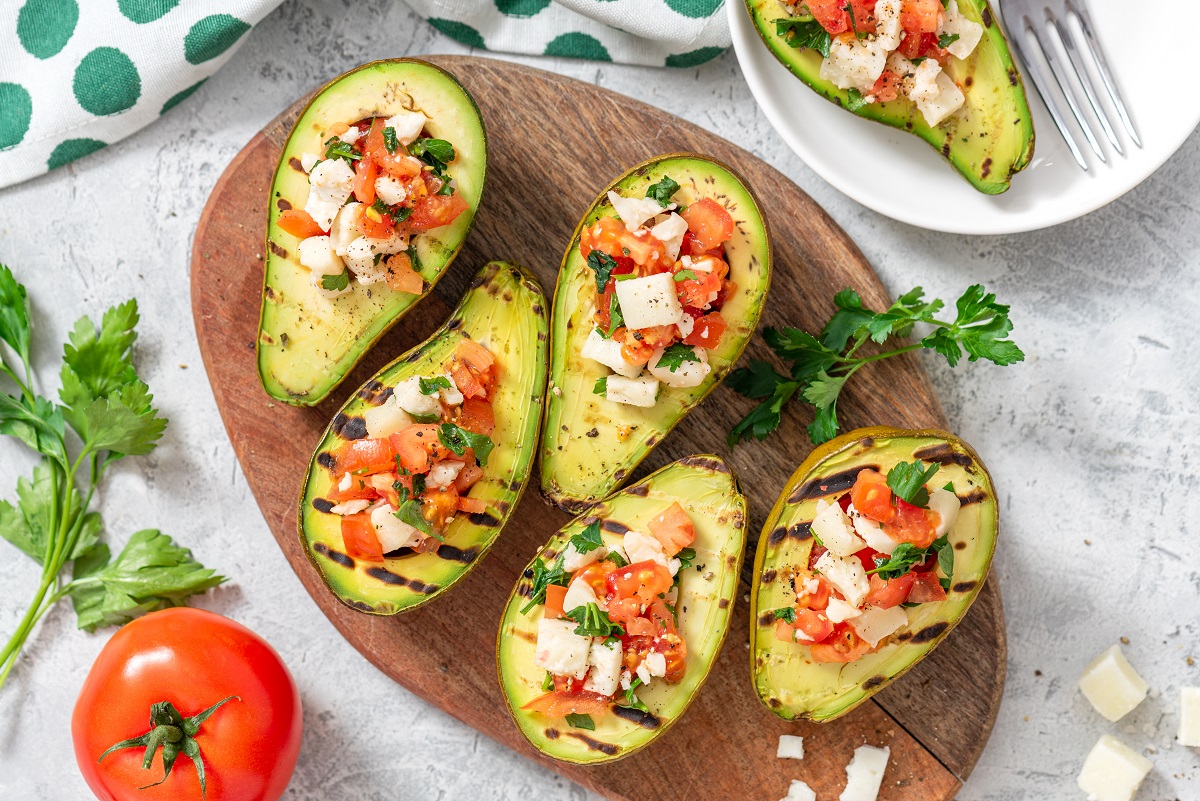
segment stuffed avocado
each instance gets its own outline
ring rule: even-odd
[[[964,616],[987,577],[998,532],[998,507],[990,477],[975,451],[956,437],[936,430],[911,431],[880,427],[852,431],[817,448],[792,476],[768,518],[757,548],[751,597],[751,668],[757,693],[766,706],[781,717],[827,721],[843,715],[897,678],[934,648]]]
[[[770,282],[770,252],[767,225],[755,195],[729,167],[696,153],[656,157],[628,171],[601,193],[581,221],[561,264],[555,296],[550,386],[540,461],[542,493],[564,510],[577,513],[621,484],[659,441],[722,380],[743,351],[757,325]]]
[[[1033,123],[1023,85],[996,16],[986,0],[824,0],[799,0],[787,4],[776,0],[746,0],[754,25],[769,48],[784,65],[819,94],[858,115],[915,134],[935,148],[979,191],[994,195],[1008,190],[1012,176],[1030,164],[1034,143]]]
[[[457,254],[472,225],[483,192],[487,158],[485,129],[473,99],[450,74],[431,64],[410,59],[371,62],[336,79],[319,91],[300,115],[284,147],[272,184],[265,254],[266,266],[257,353],[260,380],[270,396],[293,405],[315,405],[334,389],[371,346],[434,286]]]
[[[529,475],[540,421],[547,366],[547,327],[544,296],[535,278],[516,265],[493,261],[481,271],[452,315],[430,339],[392,362],[359,390],[336,415],[315,452],[301,496],[300,535],[310,559],[334,594],[351,608],[375,614],[395,614],[423,604],[450,588],[483,558],[517,504]]]
[[[501,622],[497,646],[499,675],[506,701],[520,730],[541,753],[564,762],[594,764],[623,758],[648,744],[681,717],[710,671],[726,635],[739,579],[747,517],[745,500],[729,467],[715,455],[685,457],[597,504],[553,535],[526,569],[507,602]]]

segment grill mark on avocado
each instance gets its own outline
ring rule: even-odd
[[[812,537],[811,528],[811,523],[805,522],[795,524],[789,528],[785,528],[781,526],[772,531],[768,537],[768,545],[771,547],[777,547],[786,539],[793,539],[802,542]]]
[[[1008,79],[1011,86],[1017,86],[1019,81],[1017,73],[1014,68],[1008,71]],[[1016,120],[1019,124],[1020,119]]]
[[[587,432],[585,436],[592,438],[598,438],[599,434],[598,428],[594,427]]]
[[[355,561],[347,555],[333,550],[323,543],[314,543],[313,550],[319,554],[344,567],[351,569],[355,567]]]
[[[531,598],[533,594],[532,589],[532,584],[524,583],[519,584],[515,594],[525,598]]]
[[[330,500],[323,498],[314,498],[312,502],[312,506],[319,511],[325,513],[331,513],[332,509],[335,504]]]
[[[623,535],[631,530],[629,527],[618,521],[609,519],[605,519],[599,524],[602,530],[618,535]]]
[[[509,485],[509,490],[512,492],[519,492],[521,488],[521,480],[513,480]]]
[[[631,487],[625,491],[627,494],[639,497],[647,497],[649,492],[649,486],[644,484]]]
[[[961,541],[954,544],[954,550],[965,550],[968,545],[964,542]]]
[[[865,469],[872,469],[879,470],[879,465],[865,464],[822,477],[813,478],[797,487],[787,499],[787,503],[798,503],[805,500],[810,500],[846,491],[852,488],[859,472]]]
[[[960,506],[964,506],[982,502],[987,499],[987,494],[982,488],[975,488],[965,496],[959,496]]]
[[[275,299],[275,292],[273,288],[269,286],[267,286],[264,293],[268,299],[273,300]]]
[[[424,355],[422,351],[418,349],[411,354],[406,360],[407,363],[413,363],[419,361]]]
[[[366,438],[367,432],[365,418],[357,416],[349,417],[340,412],[335,417],[332,424],[332,431],[338,436],[347,440],[356,440]]]
[[[691,456],[680,460],[679,463],[686,466],[712,470],[712,471],[727,474],[731,473],[728,467],[723,461],[715,458],[702,456]]]
[[[448,322],[446,326],[448,330],[456,330],[461,327],[463,322],[461,318],[454,318]]]
[[[303,174],[306,174],[300,161],[297,157],[294,156],[289,158],[288,164],[295,170]]]
[[[288,258],[288,251],[273,241],[268,240],[268,247],[272,253],[281,258]]]
[[[948,622],[943,621],[931,625],[914,634],[912,638],[912,643],[926,643],[931,642],[945,632],[949,626]]]
[[[284,211],[292,209],[292,204],[287,200],[283,198],[279,198],[276,203],[279,210]]]
[[[777,709],[781,707],[781,703],[779,699],[774,697],[768,698],[768,705],[773,709]]]
[[[772,568],[770,569],[764,570],[760,578],[760,583],[765,584],[773,583],[777,575],[777,571]]]
[[[469,513],[468,518],[472,524],[483,527],[493,527],[498,525],[500,521],[497,517],[486,512],[481,513]]]
[[[568,731],[568,735],[577,739],[584,743],[590,750],[599,751],[609,756],[614,756],[620,752],[620,747],[614,744],[602,742],[590,736],[574,731]]]
[[[974,462],[969,455],[956,452],[949,443],[939,443],[916,450],[913,454],[914,458],[929,462],[936,462],[943,465],[953,464],[968,468]]]
[[[627,470],[623,469],[619,469],[614,473],[613,478],[615,483],[619,483],[624,480],[627,475]]]
[[[410,579],[381,567],[368,567],[365,572],[369,576],[390,585],[399,586],[405,586],[419,594],[428,595],[436,591],[439,586],[432,584],[427,584],[415,579]]]
[[[986,179],[990,174],[993,161],[991,157],[987,157],[982,163],[981,168],[981,176]]]
[[[510,630],[513,636],[524,640],[531,643],[536,643],[537,637],[536,633],[528,631],[514,628]]]
[[[316,460],[318,464],[332,472],[336,472],[336,460],[332,453],[328,451],[318,453]]]
[[[718,607],[723,610],[729,608],[729,599],[725,598],[721,598],[718,602]]]
[[[341,598],[342,602],[351,608],[364,612],[373,613],[377,611],[376,609],[369,604],[358,600]]]
[[[615,705],[612,708],[613,714],[634,724],[652,730],[657,729],[661,724],[661,720],[653,714],[630,707]]]
[[[864,690],[871,690],[884,684],[887,680],[886,676],[877,675],[864,682],[862,686]]]
[[[545,732],[547,739],[552,740],[556,740],[560,736],[560,732],[556,729],[551,727],[546,729]]]
[[[951,154],[952,150],[951,145],[951,139],[948,137],[944,142],[941,151],[945,158],[949,158]]]
[[[984,27],[988,28],[992,27],[993,19],[991,14],[990,7],[985,5],[981,15],[981,21]]]
[[[960,582],[953,585],[952,589],[957,592],[964,593],[970,592],[972,590],[977,586],[978,582],[973,580],[970,581]]]
[[[448,561],[454,561],[463,564],[469,564],[475,560],[479,552],[477,545],[466,549],[461,549],[448,544],[441,544],[435,553],[438,557]]]
[[[543,307],[539,304],[533,304],[531,307],[531,312],[536,315],[541,316],[543,313]]]
[[[361,388],[357,394],[358,397],[366,402],[376,406],[384,404],[392,393],[392,387],[386,387],[379,381],[372,379]]]
[[[772,611],[768,611],[761,614],[758,619],[758,626],[761,628],[766,628],[773,625],[776,620],[773,609]]]

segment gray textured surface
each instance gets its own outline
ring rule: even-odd
[[[731,54],[699,69],[666,71],[561,60],[524,61],[624,92],[695,121],[765,157],[804,187],[850,232],[894,292],[919,284],[946,296],[980,280],[1013,305],[1017,338],[1030,360],[1009,369],[928,363],[954,428],[986,457],[1001,489],[1005,535],[995,563],[1008,610],[1009,679],[995,734],[961,799],[1083,799],[1073,779],[1088,749],[1103,732],[1115,733],[1137,749],[1153,744],[1156,768],[1138,798],[1153,801],[1200,799],[1200,753],[1174,745],[1179,685],[1200,685],[1200,624],[1200,529],[1195,521],[1200,443],[1200,349],[1193,330],[1200,306],[1199,136],[1138,190],[1083,220],[1031,235],[979,240],[933,234],[892,222],[850,202],[797,162],[756,109]],[[294,0],[266,19],[230,63],[176,111],[122,144],[53,174],[0,193],[0,255],[30,286],[38,324],[38,362],[56,370],[59,343],[74,318],[136,294],[142,305],[140,367],[172,422],[162,447],[149,459],[129,460],[106,482],[101,502],[112,540],[147,526],[160,526],[236,581],[201,602],[254,628],[277,647],[297,677],[305,703],[305,745],[287,799],[582,799],[583,790],[521,759],[392,684],[345,643],[310,601],[274,544],[248,491],[213,404],[190,323],[187,273],[191,238],[201,207],[224,165],[259,128],[294,98],[339,72],[376,57],[464,50],[391,1]],[[0,699],[0,797],[10,801],[85,797],[88,792],[73,769],[68,729],[74,695],[107,635],[75,633],[69,608],[49,615]],[[1122,636],[1130,638],[1127,654],[1157,692],[1124,721],[1109,725],[1081,698],[1073,683],[1089,659]],[[37,582],[36,567],[0,543],[0,632],[11,632]],[[0,455],[0,492],[6,496],[33,460],[6,441]],[[41,386],[52,391],[57,378],[46,371]]]

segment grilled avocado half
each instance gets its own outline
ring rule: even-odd
[[[286,143],[272,183],[265,253],[266,263],[257,352],[260,381],[268,394],[284,403],[313,406],[329,394],[382,335],[430,291],[454,259],[471,228],[482,197],[487,163],[487,143],[483,122],[473,99],[454,77],[437,66],[414,59],[396,59],[369,63],[331,81],[314,96],[297,120]],[[457,156],[446,170],[469,207],[450,224],[413,237],[408,251],[425,284],[420,295],[394,291],[383,284],[367,286],[351,281],[352,291],[332,299],[321,296],[309,282],[310,271],[299,263],[299,239],[277,227],[280,214],[290,208],[303,209],[310,187],[300,160],[304,153],[324,154],[330,126],[376,116],[390,116],[404,109],[422,111],[429,119],[425,129],[431,137],[450,141]]]
[[[540,460],[542,494],[565,511],[578,513],[619,486],[659,442],[722,381],[743,352],[757,326],[770,283],[771,255],[767,224],[756,196],[733,169],[709,157],[690,153],[664,155],[635,166],[603,190],[582,219],[561,262],[554,302],[550,383]],[[593,392],[597,379],[608,374],[608,369],[581,356],[582,346],[595,325],[596,277],[579,251],[581,233],[602,217],[617,215],[606,195],[611,190],[624,196],[639,197],[666,176],[681,184],[674,198],[683,205],[708,197],[720,203],[735,221],[733,236],[725,245],[730,280],[737,284],[737,292],[727,299],[720,313],[729,325],[718,347],[707,354],[712,370],[702,383],[692,388],[663,387],[654,407],[642,408],[613,402]]]
[[[849,92],[820,77],[822,57],[816,50],[795,48],[777,29],[776,21],[790,18],[780,0],[745,0],[755,27],[770,50],[798,78],[822,96],[857,115],[915,134],[939,152],[980,192],[997,195],[1008,190],[1012,176],[1030,164],[1034,148],[1033,122],[1021,76],[1015,65],[1004,34],[987,0],[958,0],[960,14],[984,26],[984,35],[974,52],[964,62],[953,58],[944,69],[965,94],[965,107],[935,128],[928,125],[914,104],[904,97],[885,103],[854,103]]]
[[[906,430],[880,427],[854,430],[815,449],[788,482],[766,521],[757,547],[751,594],[751,670],[757,695],[772,712],[786,719],[807,719],[822,722],[841,717],[899,677],[939,644],[968,611],[988,575],[998,531],[998,506],[989,473],[973,449],[954,435],[934,430]],[[795,603],[790,577],[797,567],[807,568],[814,540],[810,530],[818,499],[832,500],[850,490],[861,469],[872,468],[886,474],[897,462],[918,460],[940,466],[932,481],[939,486],[952,482],[962,508],[948,537],[954,548],[954,570],[946,600],[906,609],[910,623],[876,651],[848,664],[813,663],[806,647],[776,640],[774,610]]]
[[[456,310],[431,338],[395,360],[357,391],[332,420],[314,454],[301,495],[300,536],[308,556],[331,591],[350,608],[373,614],[390,615],[416,608],[448,590],[482,560],[517,505],[529,476],[540,423],[547,371],[547,326],[544,295],[536,279],[521,267],[503,262],[491,262],[477,275]],[[459,514],[444,534],[445,542],[436,552],[386,556],[383,564],[357,560],[344,553],[340,517],[327,511],[333,506],[324,496],[333,489],[337,450],[348,439],[365,437],[364,410],[387,401],[393,387],[410,377],[437,374],[464,337],[486,346],[496,356],[499,378],[493,399],[495,429],[491,436],[495,446],[483,468],[485,476],[471,488],[470,497],[484,499],[489,507],[485,513]]]
[[[746,503],[731,468],[716,455],[695,455],[670,464],[636,484],[610,496],[555,533],[534,558],[549,567],[573,537],[598,520],[606,545],[619,544],[627,529],[646,531],[648,522],[676,501],[688,511],[696,531],[694,564],[679,573],[678,628],[687,645],[687,667],[683,679],[674,685],[659,681],[636,692],[649,711],[614,706],[606,715],[594,717],[594,730],[573,729],[564,719],[552,719],[521,707],[545,692],[542,686],[546,672],[535,665],[537,629],[544,607],[534,607],[527,616],[520,612],[532,593],[533,562],[527,567],[505,605],[498,636],[497,658],[500,681],[508,706],[521,733],[543,754],[561,761],[578,764],[597,764],[621,759],[645,747],[679,719],[694,698],[716,660],[727,633],[739,581],[747,520]]]

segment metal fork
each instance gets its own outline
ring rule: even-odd
[[[1084,153],[1067,122],[1053,93],[1052,85],[1057,85],[1092,151],[1101,162],[1108,162],[1104,151],[1083,109],[1053,40],[1057,37],[1068,56],[1072,69],[1105,136],[1117,153],[1123,156],[1125,152],[1097,92],[1086,65],[1084,52],[1078,47],[1075,36],[1067,23],[1070,13],[1077,18],[1084,36],[1086,51],[1100,76],[1108,97],[1130,139],[1137,147],[1142,148],[1141,138],[1123,100],[1103,50],[1095,35],[1089,12],[1083,0],[1003,0],[1001,11],[1012,45],[1078,164],[1086,172],[1089,168]],[[1026,32],[1031,33],[1053,76],[1053,83],[1040,64],[1028,56]]]

